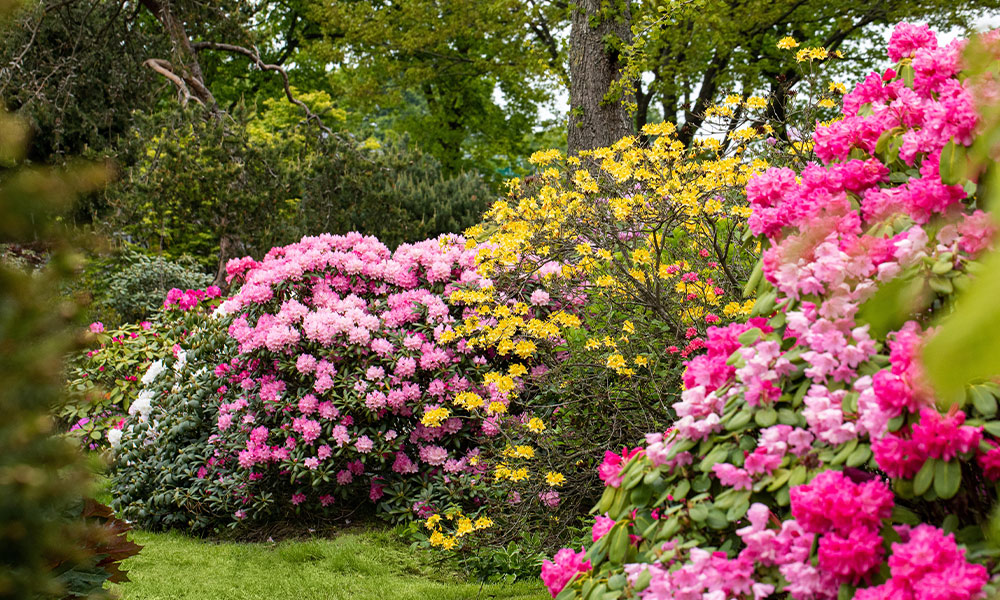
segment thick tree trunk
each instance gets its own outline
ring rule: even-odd
[[[608,97],[609,88],[622,76],[623,65],[619,52],[605,41],[615,35],[624,45],[631,41],[629,0],[610,0],[618,8],[611,14],[600,15],[602,0],[578,0],[572,15],[570,45],[570,113],[568,131],[568,151],[572,155],[584,150],[611,145],[622,137],[633,133],[633,121],[620,96]]]

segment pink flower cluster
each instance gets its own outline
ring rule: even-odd
[[[932,397],[925,383],[917,358],[920,340],[917,324],[910,322],[890,340],[890,369],[876,372],[869,393],[875,400],[871,410],[881,422],[903,415],[919,414],[919,421],[891,434],[884,428],[873,432],[872,450],[879,465],[889,476],[899,478],[913,478],[928,459],[953,460],[957,455],[976,452],[982,437],[982,428],[963,425],[967,415],[955,406],[944,416],[933,406]]]
[[[774,319],[709,328],[702,354],[687,361],[680,401],[673,405],[677,418],[668,434],[649,434],[644,462],[677,480],[693,475],[686,466],[709,455],[712,445],[727,444],[728,457],[709,467],[726,494],[763,491],[757,483],[782,470],[837,468],[851,455],[860,465],[869,459],[864,445],[870,441],[876,464],[891,478],[912,478],[928,459],[965,460],[975,453],[988,478],[1000,478],[1000,444],[983,438],[983,427],[967,425],[964,411],[954,408],[943,415],[936,407],[919,365],[919,347],[925,332],[913,321],[879,340],[861,307],[885,284],[898,276],[932,278],[931,264],[951,260],[953,269],[961,269],[992,243],[996,230],[985,213],[969,208],[965,187],[942,182],[939,163],[946,144],[971,145],[978,119],[968,82],[959,76],[962,41],[940,47],[928,27],[899,24],[892,35],[888,56],[904,62],[895,70],[872,74],[844,97],[843,119],[817,128],[812,140],[821,164],[808,164],[800,174],[786,168],[773,168],[749,180],[745,190],[753,212],[748,224],[753,234],[767,237],[762,258],[763,276],[775,287]],[[746,547],[736,555],[670,546],[639,551],[656,553],[657,562],[623,566],[632,583],[647,569],[652,579],[641,598],[761,598],[775,591],[757,582],[756,567],[777,567],[788,584],[782,589],[797,600],[834,599],[841,584],[865,585],[885,563],[887,543],[880,533],[893,508],[894,495],[883,481],[856,470],[849,475],[828,469],[790,492],[792,518],[776,529],[768,527],[769,509],[761,504],[749,508],[750,525],[737,532]],[[985,568],[969,564],[954,538],[926,524],[914,529],[897,528],[904,541],[893,545],[889,563],[892,580],[857,593],[857,599],[967,599],[979,596],[986,579]],[[607,485],[621,485],[612,459],[607,457],[599,472]],[[743,460],[733,456],[735,435],[756,435],[755,447],[741,440]],[[599,518],[591,534],[598,541],[609,525]],[[678,443],[701,452],[702,456],[674,452]],[[815,539],[818,547],[815,566],[809,550]],[[888,366],[879,351],[889,347]]]
[[[569,548],[563,548],[556,553],[552,561],[544,560],[541,569],[541,579],[548,589],[552,597],[556,596],[577,573],[589,571],[592,567],[591,562],[584,559],[585,551],[575,552]]]
[[[474,251],[466,250],[463,239],[449,236],[400,247],[393,253],[375,239],[354,233],[343,236],[323,235],[270,251],[260,263],[247,258],[229,262],[229,273],[242,286],[221,307],[222,312],[233,315],[228,334],[239,344],[239,356],[215,369],[227,382],[220,390],[218,434],[214,439],[219,465],[240,467],[234,476],[266,484],[265,472],[274,472],[293,482],[293,505],[316,501],[319,506],[330,505],[331,493],[350,494],[347,487],[366,479],[365,495],[379,496],[390,478],[437,471],[453,474],[475,470],[469,463],[480,427],[477,415],[453,415],[429,426],[420,422],[425,412],[445,408],[455,411],[453,397],[464,391],[475,391],[491,400],[499,394],[475,386],[465,375],[481,363],[463,340],[444,340],[456,319],[445,300],[456,285],[479,284]],[[254,486],[245,487],[247,502],[256,497]]]
[[[945,534],[938,528],[924,524],[911,529],[906,526],[896,527],[903,541],[892,544],[892,554],[888,562],[891,578],[884,584],[860,590],[854,596],[855,600],[973,600],[982,596],[982,590],[988,579],[987,569],[981,565],[971,564],[965,559],[965,551],[956,545],[953,534]]]
[[[203,301],[221,297],[221,289],[217,286],[212,285],[203,290],[194,290],[190,289],[184,290],[173,288],[169,291],[164,301],[163,306],[166,310],[176,309],[184,311],[190,310],[196,307]]]
[[[892,492],[880,481],[874,479],[858,485],[838,471],[824,471],[809,484],[791,489],[792,514],[804,531],[819,535],[819,568],[837,577],[839,582],[858,583],[869,576],[882,562],[884,552],[879,532],[885,519],[889,518],[894,502]]]
[[[621,473],[625,465],[630,459],[644,451],[641,447],[637,447],[631,450],[626,447],[618,454],[608,451],[605,452],[604,460],[600,466],[598,472],[599,476],[606,486],[615,487],[619,487],[622,482]]]
[[[752,453],[746,454],[742,468],[728,463],[720,462],[712,466],[712,471],[722,484],[735,489],[748,490],[752,489],[755,477],[765,474],[770,475],[778,468],[788,453],[801,457],[808,453],[812,448],[813,434],[804,429],[787,425],[775,425],[761,430],[757,446]]]
[[[625,573],[633,584],[643,571],[648,570],[651,576],[649,586],[638,595],[643,600],[661,600],[715,598],[751,598],[761,600],[770,596],[774,590],[774,585],[759,583],[754,580],[754,561],[742,556],[732,560],[722,551],[710,552],[697,547],[691,549],[684,564],[675,570],[656,564],[625,564]]]

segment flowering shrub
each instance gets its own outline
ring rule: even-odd
[[[182,440],[191,447],[188,478],[173,497],[171,507],[197,507],[221,521],[266,520],[306,511],[318,516],[343,500],[351,508],[368,498],[394,517],[427,516],[425,508],[449,498],[468,499],[478,493],[469,481],[479,476],[477,438],[498,433],[491,419],[507,410],[508,397],[494,386],[476,385],[486,361],[452,331],[460,310],[445,303],[457,284],[478,285],[473,253],[464,248],[464,239],[447,236],[398,248],[394,254],[375,239],[357,234],[334,236],[326,234],[270,251],[260,263],[248,258],[230,261],[227,272],[240,289],[220,306],[233,348],[215,341],[207,346],[218,350],[201,358],[218,360],[207,374],[200,366],[193,376],[201,387],[202,402],[186,411],[172,406],[183,401],[186,384],[166,379],[159,389],[150,390],[152,412],[134,417],[142,424],[128,423],[130,449],[176,439],[178,420],[200,429]],[[489,520],[475,516],[474,530],[489,527]],[[207,434],[205,404],[213,409]],[[123,454],[119,462],[140,462]],[[167,298],[183,305],[185,298]]]
[[[633,137],[568,158],[553,150],[532,155],[538,174],[512,182],[509,197],[494,204],[482,224],[467,231],[467,235],[482,241],[477,250],[480,271],[493,285],[455,291],[450,300],[474,309],[456,329],[477,348],[497,350],[489,355],[491,379],[512,388],[518,375],[516,408],[500,422],[505,436],[483,441],[481,458],[493,473],[489,497],[497,527],[490,530],[492,546],[524,539],[525,532],[540,533],[548,546],[564,543],[570,525],[596,501],[594,469],[604,448],[619,448],[655,424],[671,423],[683,360],[704,349],[706,328],[747,317],[753,309],[756,284],[751,273],[759,255],[759,244],[749,236],[746,219],[751,212],[743,189],[749,177],[763,171],[771,160],[795,165],[803,144],[777,144],[770,125],[749,122],[763,117],[766,99],[732,94],[708,111],[706,129],[721,124],[719,137],[706,137],[689,149],[679,142],[671,124],[648,125],[643,131],[645,142]],[[840,88],[818,94],[826,102]]]
[[[1000,550],[983,532],[996,492],[997,385],[985,380],[968,389],[969,402],[940,411],[916,357],[932,318],[946,309],[953,291],[964,286],[995,229],[977,205],[976,185],[943,160],[975,141],[977,116],[968,84],[960,75],[962,41],[941,48],[927,27],[899,24],[890,39],[888,56],[898,64],[883,74],[871,74],[843,99],[843,119],[817,128],[812,140],[822,164],[810,164],[799,173],[783,168],[770,169],[747,182],[751,231],[765,240],[761,271],[772,289],[757,298],[761,317],[707,330],[705,352],[687,361],[676,421],[667,431],[647,434],[645,446],[624,456],[608,454],[599,472],[607,488],[597,507],[591,546],[582,556],[566,549],[543,567],[543,580],[557,597],[736,598],[790,597],[799,600],[843,598],[982,598]]]
[[[67,390],[71,400],[58,414],[69,429],[81,435],[85,444],[91,447],[106,447],[110,433],[125,415],[131,411],[141,389],[155,376],[150,374],[162,367],[162,358],[176,351],[174,347],[184,335],[184,329],[175,330],[174,335],[164,335],[180,314],[196,307],[207,310],[213,308],[222,294],[218,287],[210,286],[205,290],[169,290],[166,301],[161,298],[164,310],[152,317],[153,321],[143,321],[137,324],[127,324],[108,330],[100,321],[89,325],[89,340],[95,343],[90,348],[69,357]]]
[[[231,513],[227,499],[232,491],[222,482],[205,478],[206,465],[214,456],[209,440],[215,430],[217,407],[214,396],[220,382],[213,369],[236,353],[235,343],[227,335],[225,317],[204,303],[184,310],[176,306],[176,299],[195,296],[178,291],[171,293],[170,309],[161,314],[157,329],[164,338],[180,340],[173,349],[147,367],[140,382],[134,383],[130,389],[135,397],[119,426],[108,433],[115,460],[112,471],[113,507],[123,517],[151,530],[175,527],[196,531],[210,530]]]

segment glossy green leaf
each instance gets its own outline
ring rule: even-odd
[[[927,459],[913,480],[913,493],[918,496],[922,495],[930,488],[934,478],[935,472],[935,464],[938,459]]]
[[[943,461],[939,460],[935,468],[934,483],[934,489],[937,495],[943,499],[948,499],[954,496],[960,488],[962,476],[961,469],[961,463],[957,460]]]

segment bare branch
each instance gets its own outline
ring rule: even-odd
[[[285,94],[289,102],[299,107],[305,112],[307,121],[315,121],[321,130],[328,134],[333,136],[333,131],[325,125],[320,116],[316,114],[303,102],[295,97],[292,93],[287,72],[281,65],[264,63],[257,50],[231,44],[211,42],[194,42],[191,47],[196,51],[208,49],[228,52],[242,55],[248,58],[262,71],[276,71],[281,75]]]
[[[167,61],[160,59],[151,58],[146,60],[143,64],[167,79],[177,88],[179,100],[182,105],[186,107],[188,100],[194,99],[200,105],[204,106],[203,102],[197,97],[191,93],[183,78],[175,73],[171,64]]]

